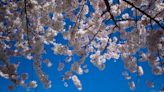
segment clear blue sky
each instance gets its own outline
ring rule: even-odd
[[[117,62],[115,62],[111,61],[107,62],[106,67],[104,71],[100,71],[90,63],[89,64],[89,60],[87,60],[89,66],[90,72],[79,77],[81,80],[83,87],[83,88],[82,92],[130,92],[127,81],[125,80],[121,74],[121,73],[123,69],[123,64],[121,60]],[[66,89],[63,85],[63,83],[61,80],[61,72],[60,74],[57,70],[58,59],[60,57],[54,57],[53,55],[49,54],[48,53],[48,57],[52,60],[54,64],[52,68],[48,69],[43,69],[45,70],[48,75],[49,73],[50,78],[52,81],[52,85],[53,85],[51,89],[44,89],[42,84],[40,82],[37,89],[33,89],[29,91],[31,92],[79,92],[70,80],[69,85]],[[164,77],[163,79],[161,75],[159,78],[155,79],[156,84],[154,85],[156,86],[155,89],[148,89],[148,87],[146,86],[144,81],[147,79],[153,79],[154,77],[155,76],[151,75],[151,71],[148,65],[145,62],[144,67],[145,72],[144,76],[140,77],[139,80],[140,80],[138,84],[137,85],[137,89],[133,92],[154,92],[151,90],[155,90],[160,88],[157,86],[163,82],[164,82]],[[36,80],[37,78],[34,71],[32,69],[31,65],[32,61],[28,61],[23,59],[18,59],[23,61],[21,62],[24,62],[20,65],[22,65],[19,70],[20,71],[28,71],[30,74],[31,80]],[[7,90],[7,86],[10,82],[8,80],[4,80],[3,78],[0,78],[0,92],[10,92]],[[11,92],[25,92],[24,88],[18,87],[13,91]]]

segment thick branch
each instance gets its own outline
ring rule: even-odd
[[[27,38],[29,46],[30,47],[32,45],[30,45],[29,32],[28,22],[27,11],[27,2],[28,1],[24,0],[24,7],[25,17],[26,25],[25,23],[26,27],[26,30]]]
[[[122,0],[125,2],[130,5],[134,8],[140,12],[145,15],[156,23],[164,30],[164,26],[161,25],[159,21],[152,17],[148,14],[139,8],[134,5],[134,4],[129,1],[125,0]]]
[[[111,12],[111,7],[108,1],[109,0],[104,0],[104,2],[106,6],[106,11],[103,12],[101,16],[103,16],[106,12],[110,12],[109,13],[111,17],[111,18],[116,26],[117,27],[120,29],[116,22],[116,21],[112,13]]]
[[[110,12],[111,8],[110,9],[110,5],[108,1],[109,0],[104,0],[104,2],[106,6],[107,11]]]

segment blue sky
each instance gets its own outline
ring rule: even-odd
[[[90,70],[88,74],[85,74],[79,77],[82,83],[83,89],[81,92],[130,92],[127,81],[124,78],[121,73],[124,69],[123,62],[120,60],[116,62],[114,62],[111,60],[106,63],[106,67],[104,71],[100,71],[89,62],[89,59],[86,60]],[[52,81],[52,88],[48,89],[45,89],[41,83],[39,81],[36,76],[35,72],[31,66],[32,62],[21,58],[17,59],[13,58],[11,59],[12,61],[19,60],[22,62],[20,67],[18,70],[19,72],[26,71],[30,73],[30,80],[38,80],[38,86],[36,89],[30,89],[30,91],[28,92],[78,92],[78,91],[71,81],[68,82],[69,85],[66,89],[64,86],[62,81],[61,80],[61,73],[57,71],[58,60],[59,61],[60,61],[60,57],[59,56],[55,56],[51,54],[47,54],[46,57],[49,57],[51,61],[52,59],[53,65],[53,67],[51,68],[46,68],[43,64],[43,70],[51,77],[49,77]],[[152,91],[160,88],[159,87],[158,85],[162,84],[163,81],[164,83],[164,79],[160,76],[155,79],[156,84],[154,85],[157,86],[153,89],[149,89],[145,84],[145,80],[150,79],[151,81],[154,77],[151,73],[151,71],[149,65],[145,62],[146,63],[142,63],[145,73],[142,77],[139,78],[139,82],[138,82],[136,90],[133,91],[136,92],[159,92],[157,91]],[[2,79],[4,78],[0,78],[0,92],[9,92],[7,89],[7,84],[8,86],[10,82],[7,80]],[[27,92],[21,87],[17,87],[16,90],[10,92]],[[132,79],[136,80],[136,76]]]
[[[80,92],[131,92],[131,91],[128,86],[128,83],[124,78],[121,73],[125,70],[124,67],[123,62],[121,58],[116,62],[112,59],[108,61],[107,60],[106,67],[103,71],[99,71],[95,66],[90,63],[90,59],[88,57],[86,60],[86,64],[88,64],[89,72],[88,74],[84,74],[80,76],[79,77],[79,78],[81,81],[83,88],[84,89]],[[51,54],[53,53],[51,50],[51,46],[45,46],[45,48],[47,52],[47,54],[44,54],[42,59],[44,60],[44,58],[49,58],[53,63],[53,67],[49,68],[47,68],[44,64],[43,62],[42,67],[42,68],[45,73],[49,75],[49,78],[52,82],[52,88],[48,89],[45,89],[40,81],[39,81],[34,69],[33,70],[32,63],[34,61],[30,61],[25,59],[21,57],[15,58],[11,58],[11,62],[20,61],[21,61],[20,68],[19,66],[18,73],[23,72],[28,72],[30,76],[26,83],[30,81],[28,80],[37,80],[38,82],[38,87],[35,89],[30,89],[29,92],[79,92],[76,88],[71,80],[69,81],[68,82],[69,86],[66,88],[61,80],[62,74],[65,72],[58,72],[57,69],[58,63],[62,61],[64,56],[57,55]],[[161,85],[164,81],[164,80],[163,76],[156,76],[152,75],[151,69],[146,61],[145,63],[140,63],[140,65],[142,65],[144,70],[144,74],[143,76],[138,78],[139,82],[136,84],[137,86],[136,90],[132,91],[135,92],[159,92],[156,90],[159,90],[161,86]],[[0,92],[9,92],[8,88],[7,90],[7,84],[8,86],[11,82],[5,79],[1,78],[0,79]],[[155,88],[151,89],[146,86],[145,81],[146,80],[152,80],[155,78],[154,83],[155,81]],[[16,89],[10,92],[26,92],[24,88],[20,87],[16,87]],[[134,73],[132,79],[136,81],[137,81],[137,78]],[[60,35],[56,37],[56,39],[60,39],[59,42],[62,41]]]

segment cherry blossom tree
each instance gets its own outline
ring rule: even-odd
[[[135,73],[137,77],[144,75],[144,71],[142,66],[138,63],[146,62],[150,65],[152,73],[156,76],[162,76],[164,73],[164,0],[120,0],[116,1],[108,0],[1,0],[0,3],[0,62],[4,63],[0,67],[0,76],[11,81],[16,85],[20,85],[26,88],[33,88],[37,87],[37,83],[34,79],[29,83],[23,82],[29,78],[28,73],[17,74],[17,69],[19,66],[20,60],[16,63],[12,63],[9,58],[12,57],[16,57],[20,56],[29,60],[33,60],[33,66],[40,80],[46,88],[51,88],[51,82],[48,78],[48,75],[42,71],[42,63],[46,64],[49,68],[54,64],[48,59],[42,61],[41,59],[43,54],[46,53],[45,49],[45,45],[52,45],[51,51],[52,49],[54,55],[64,55],[65,59],[64,62],[60,62],[57,68],[59,72],[64,70],[64,68],[67,64],[71,64],[70,69],[65,71],[65,73],[62,78],[65,86],[68,86],[66,80],[72,80],[74,84],[78,90],[82,90],[82,83],[79,79],[77,75],[81,75],[88,72],[88,69],[84,62],[90,62],[101,71],[105,68],[105,63],[112,59],[116,61],[120,58],[122,58],[124,63],[125,71],[122,72],[122,74],[128,82],[130,89],[134,91],[136,82],[132,78],[131,74]],[[68,42],[66,44],[62,43],[57,43],[55,37],[61,33],[62,37]],[[154,87],[153,82],[151,81],[145,81],[148,87]],[[70,19],[72,25],[65,21],[65,19]],[[73,62],[75,55],[79,58],[78,60]],[[112,37],[112,35],[116,32],[120,35]],[[15,88],[12,86],[7,87],[11,90]],[[160,89],[162,92],[164,91],[164,87]],[[90,61],[87,61],[86,58],[90,58]],[[142,49],[146,49],[146,51],[142,51]]]

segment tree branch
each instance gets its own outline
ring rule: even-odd
[[[150,17],[152,16],[148,14],[139,8],[134,5],[134,4],[129,1],[125,0],[122,0],[125,2],[130,5],[134,8],[140,12],[145,15],[156,23],[164,30],[164,26],[161,25],[159,21],[152,17]]]
[[[111,17],[111,18],[116,26],[117,27],[120,29],[120,27],[118,26],[116,21],[112,13],[111,12],[111,7],[108,1],[109,0],[104,0],[104,2],[106,6],[106,11],[105,11],[100,15],[103,16],[106,12],[110,12],[109,13]]]
[[[30,48],[31,45],[30,44],[29,31],[28,23],[27,10],[27,2],[28,1],[24,0],[24,7],[25,17],[26,25],[25,23],[26,27],[26,30],[27,38],[29,46]]]

